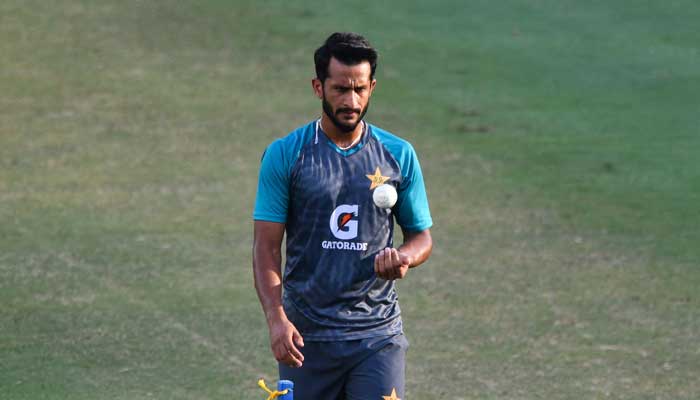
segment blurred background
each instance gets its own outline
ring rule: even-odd
[[[409,349],[406,398],[415,399],[697,399],[700,395],[700,229],[700,47],[700,4],[693,1],[445,1],[327,2],[190,0],[58,1],[0,1],[0,399],[263,399],[256,379],[276,380],[276,369],[251,273],[252,213],[260,156],[270,141],[319,116],[321,106],[312,93],[313,52],[332,31],[355,31],[364,34],[380,52],[377,87],[366,119],[413,142],[422,164],[434,219],[432,259],[398,284]]]

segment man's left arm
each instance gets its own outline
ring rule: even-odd
[[[431,253],[432,249],[432,239],[429,228],[422,231],[414,232],[403,230],[404,236],[404,242],[398,249],[394,248],[386,248],[380,251],[375,257],[374,266],[375,272],[378,277],[388,280],[403,279],[406,275],[409,268],[413,268],[418,266],[427,260]]]
[[[427,260],[432,250],[432,240],[430,230],[432,224],[426,190],[420,165],[416,152],[411,145],[406,142],[400,141],[393,142],[387,141],[392,152],[399,164],[403,180],[398,188],[398,200],[393,208],[394,216],[403,233],[404,243],[397,248],[386,248],[382,250],[375,256],[374,265],[375,272],[378,277],[388,280],[400,279],[404,278],[409,269],[418,266]]]

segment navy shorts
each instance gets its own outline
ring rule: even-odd
[[[294,382],[294,400],[380,400],[385,396],[390,397],[395,390],[396,397],[403,399],[405,379],[405,358],[408,342],[403,334],[388,336],[347,341],[306,342],[304,347],[300,349],[305,358],[301,368],[292,368],[280,363],[279,368],[280,379],[286,379]]]

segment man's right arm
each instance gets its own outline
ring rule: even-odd
[[[273,222],[254,220],[253,267],[255,287],[264,312],[269,329],[271,348],[276,360],[289,366],[300,367],[303,361],[303,356],[298,348],[303,346],[303,338],[294,326],[287,318],[282,306],[281,246],[285,228],[285,224]]]

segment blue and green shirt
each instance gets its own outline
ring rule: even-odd
[[[394,282],[378,278],[374,271],[374,255],[386,247],[393,247],[394,220],[406,231],[422,231],[431,227],[432,223],[421,169],[414,149],[408,142],[371,124],[364,124],[364,131],[358,144],[347,150],[340,149],[321,131],[319,121],[314,121],[273,142],[263,155],[253,216],[255,220],[284,223],[286,231],[286,263],[283,276],[283,304],[288,317],[307,341],[351,340],[399,333],[403,330]],[[393,185],[398,191],[398,200],[391,209],[382,209],[374,205],[371,192],[382,183]]]

